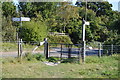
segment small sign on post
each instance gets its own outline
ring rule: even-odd
[[[90,23],[85,21],[85,25],[90,25]]]
[[[21,25],[22,27],[22,21],[30,21],[30,18],[28,17],[24,17],[16,18],[18,17],[14,17],[13,16],[12,21],[20,21],[21,23],[20,27]],[[22,59],[22,39],[19,39],[18,37],[18,57],[21,57]],[[18,33],[18,35],[19,35],[19,34]]]
[[[12,17],[12,21],[30,21],[30,18],[28,17],[22,17],[18,18],[14,17],[13,19]]]
[[[21,17],[21,21],[30,21],[30,18],[26,17]]]
[[[12,21],[20,21],[20,18],[12,18]]]

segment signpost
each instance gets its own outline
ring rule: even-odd
[[[12,21],[30,21],[30,18],[26,17],[22,17],[18,18],[14,17],[13,19],[12,17]]]
[[[85,21],[83,18],[83,22],[82,33],[82,42],[83,40],[82,47],[83,45],[82,52],[82,61],[84,64],[85,60],[85,58],[86,54],[85,56],[86,52],[86,48],[85,35],[85,25],[90,25],[90,23]]]
[[[22,59],[22,38],[20,38],[22,37],[18,38],[18,57],[21,57]],[[26,17],[19,17],[21,18],[14,17],[13,19],[12,17],[12,21],[20,21],[21,22],[20,26],[22,27],[22,21],[30,21],[30,18]],[[19,32],[18,35],[19,37]]]

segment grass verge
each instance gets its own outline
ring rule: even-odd
[[[96,57],[98,56],[90,56],[86,57],[86,63],[84,64],[68,63],[63,63],[59,64],[56,66],[50,66],[46,65],[40,60],[34,60],[28,61],[27,59],[23,59],[21,64],[18,59],[12,58],[6,58],[2,60],[2,68],[3,72],[2,74],[3,78],[118,78],[118,73],[120,73],[118,70],[118,62],[119,60],[118,55],[114,55],[112,56],[104,56],[101,58]],[[4,62],[7,61],[9,62]]]

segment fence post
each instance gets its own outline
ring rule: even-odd
[[[48,58],[48,54],[49,56],[48,51],[48,45],[47,38],[45,38],[44,50],[44,53],[46,57],[47,60]]]
[[[60,57],[62,61],[62,43],[61,45],[61,56]]]
[[[80,63],[80,46],[78,44],[78,63]]]
[[[98,53],[98,57],[101,57],[101,43],[98,44],[99,49]]]
[[[111,44],[111,56],[113,53],[113,44]]]
[[[22,60],[22,39],[20,39],[20,56]]]
[[[18,57],[20,57],[20,39],[18,37]]]
[[[71,45],[69,43],[68,48],[68,58],[71,58]]]
[[[83,45],[82,50],[82,62],[85,63],[86,51],[86,42],[84,40],[82,44]]]

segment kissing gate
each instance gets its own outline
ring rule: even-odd
[[[56,43],[49,43],[48,45],[47,39],[44,44],[44,54],[47,60],[49,57],[55,57],[60,59],[58,60],[62,60],[69,59],[67,60],[71,59],[69,60],[73,59],[78,61],[79,63],[80,61],[80,59],[82,48],[81,49],[82,45],[80,44],[70,44]]]
[[[83,59],[86,59],[82,57],[86,56],[91,55],[97,55],[99,57],[106,55],[108,55],[108,56],[113,54],[117,54],[120,53],[120,45],[106,45],[102,44],[101,46],[101,43],[97,44],[99,46],[97,46],[98,48],[96,49],[92,48],[94,49],[90,49],[86,48],[88,46],[85,46],[85,48],[86,49],[83,49],[83,45],[81,44],[70,44],[56,43],[49,43],[48,44],[47,39],[45,39],[44,44],[44,54],[46,57],[47,60],[49,57],[55,57],[62,61],[63,60],[68,59],[66,60],[70,60],[74,61],[72,60],[78,61],[79,64],[81,58],[83,62]],[[83,50],[86,50],[85,51],[85,55],[83,54]]]

